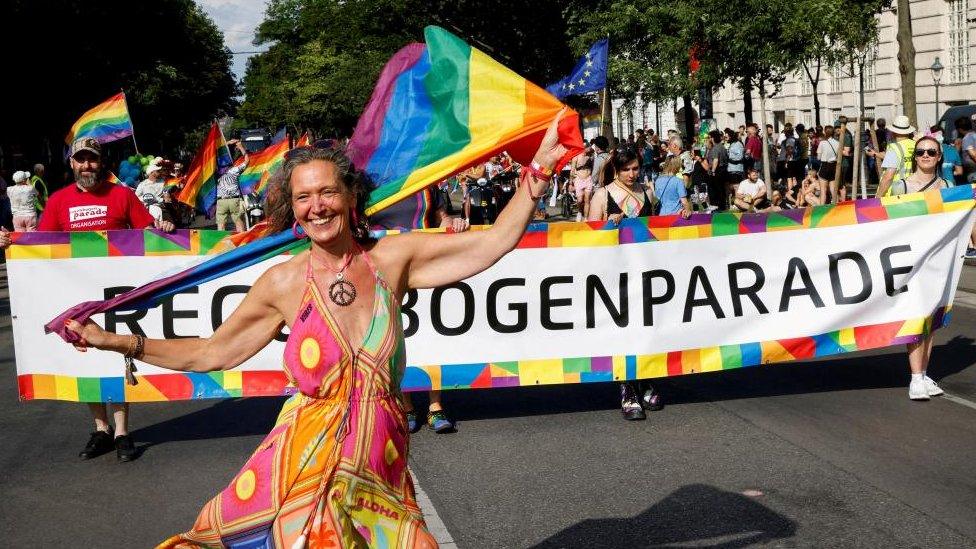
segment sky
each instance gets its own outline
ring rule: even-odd
[[[255,46],[251,43],[254,37],[254,31],[263,19],[265,8],[265,0],[196,0],[202,9],[215,23],[224,35],[225,45],[233,52],[266,50],[267,46]],[[232,70],[235,76],[239,81],[244,75],[247,59],[252,55],[232,55]]]

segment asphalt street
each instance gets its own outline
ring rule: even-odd
[[[907,359],[903,348],[893,348],[841,358],[680,377],[658,383],[668,405],[644,422],[628,423],[620,418],[614,384],[447,392],[445,402],[461,423],[456,434],[437,435],[425,429],[412,438],[411,465],[417,480],[458,548],[521,547],[976,547],[976,307],[976,268],[967,267],[950,327],[939,331],[930,371],[950,396],[916,404],[907,399]],[[148,547],[190,526],[203,503],[224,487],[268,430],[283,400],[275,398],[141,404],[133,407],[133,435],[143,454],[133,463],[119,464],[111,454],[84,463],[75,456],[87,439],[90,421],[85,406],[73,402],[18,402],[5,278],[0,278],[0,411],[0,545],[7,547]]]

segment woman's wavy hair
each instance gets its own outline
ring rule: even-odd
[[[270,235],[286,230],[291,230],[295,220],[292,205],[291,177],[295,167],[317,160],[331,162],[338,168],[339,176],[347,191],[351,192],[357,199],[354,218],[358,221],[351,228],[354,239],[362,244],[371,240],[369,225],[365,212],[365,207],[373,185],[365,173],[355,169],[343,149],[304,147],[290,150],[281,168],[271,176],[265,207],[267,211]]]

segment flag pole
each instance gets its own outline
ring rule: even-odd
[[[132,132],[130,135],[133,141],[134,146],[136,155],[140,155],[134,132],[134,124],[131,120],[131,115],[129,115],[129,109],[128,108],[127,101],[124,89],[120,88],[121,94],[122,92],[123,102],[125,106],[126,112],[130,119],[130,127],[132,128]]]

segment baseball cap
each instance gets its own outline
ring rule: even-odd
[[[100,143],[95,138],[89,137],[83,137],[74,141],[71,146],[69,156],[73,157],[78,153],[84,151],[88,151],[98,156],[101,156],[101,150]]]
[[[13,174],[13,181],[19,184],[26,180],[30,177],[30,173],[26,171],[18,171]]]

